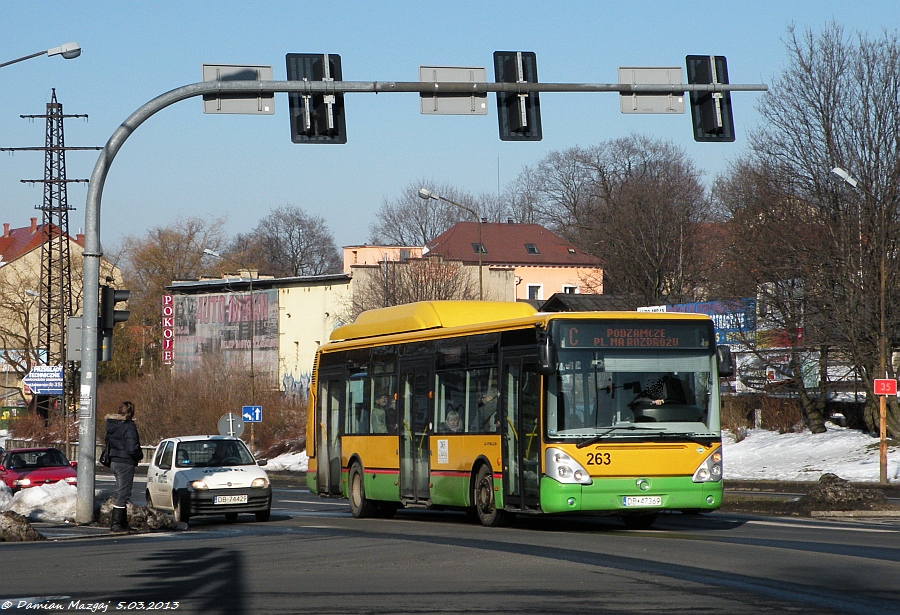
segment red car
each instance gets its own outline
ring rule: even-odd
[[[4,482],[13,493],[24,488],[64,481],[69,484],[77,485],[77,462],[70,462],[58,448],[24,448],[5,450],[0,455],[0,481]]]

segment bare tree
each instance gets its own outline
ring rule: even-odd
[[[471,215],[464,210],[442,200],[419,198],[419,188],[425,188],[450,200],[466,206],[483,215],[484,208],[475,197],[464,193],[446,184],[438,185],[431,181],[424,180],[407,186],[398,198],[391,200],[385,199],[376,215],[376,222],[370,226],[370,242],[377,245],[423,246],[458,222],[471,219]]]
[[[460,261],[448,261],[438,256],[432,256],[419,259],[410,259],[403,261],[386,261],[375,267],[359,268],[355,275],[355,285],[351,318],[355,319],[358,314],[366,310],[421,301],[454,300],[472,300],[478,297],[477,282]]]
[[[828,261],[835,248],[827,224],[814,204],[797,198],[783,189],[789,185],[782,171],[762,161],[751,162],[742,160],[732,166],[727,176],[718,178],[714,190],[719,208],[729,219],[725,225],[729,239],[715,283],[720,296],[757,297],[759,319],[755,336],[743,340],[756,353],[757,363],[784,372],[780,357],[788,356],[786,388],[798,397],[803,417],[813,433],[825,432],[824,397],[812,395],[820,383],[809,383],[809,348],[826,348],[830,340],[817,315],[824,311],[819,301],[832,275],[814,264]],[[779,356],[779,364],[770,362],[772,356]]]
[[[539,220],[588,253],[597,256],[604,267],[604,292],[634,294],[647,305],[695,299],[698,289],[702,290],[702,224],[709,216],[709,205],[698,169],[688,160],[685,153],[670,143],[639,136],[631,136],[588,148],[576,148],[550,154],[540,163],[536,172],[540,199],[534,207]]]
[[[171,226],[151,228],[144,237],[129,236],[124,239],[121,250],[121,265],[125,287],[132,291],[127,306],[131,313],[128,323],[129,327],[137,326],[144,328],[143,344],[154,345],[159,343],[159,324],[161,316],[161,299],[166,287],[176,280],[196,279],[201,275],[214,273],[218,263],[204,257],[204,249],[220,251],[224,244],[223,228],[224,219],[207,220],[198,218],[185,218],[175,221]],[[133,372],[133,366],[139,363],[139,357],[126,356],[120,351],[130,348],[139,350],[144,347],[130,342],[126,345],[113,343],[114,350],[113,365],[103,365],[108,374],[124,376]]]
[[[235,261],[256,263],[260,270],[279,277],[313,275],[341,272],[342,266],[341,256],[333,237],[321,216],[310,215],[296,206],[286,205],[273,210],[261,220],[249,237],[239,235],[231,247],[241,249],[240,255],[235,254]]]
[[[16,379],[22,379],[34,366],[42,363],[38,346],[39,317],[38,312],[38,296],[28,293],[35,280],[32,272],[23,275],[22,271],[12,267],[4,267],[0,272],[0,329],[0,360],[4,365],[4,371],[8,374],[12,373]],[[8,379],[1,384],[5,388],[17,388],[17,381],[8,387]]]
[[[541,196],[540,176],[534,167],[525,166],[517,178],[506,187],[502,198],[504,206],[503,214],[517,223],[533,224],[542,222],[538,219],[538,212]]]
[[[773,82],[760,107],[765,123],[751,138],[753,165],[777,169],[782,191],[797,201],[806,203],[818,214],[817,227],[821,232],[821,249],[811,252],[805,271],[807,279],[819,278],[813,295],[807,287],[807,301],[818,300],[817,317],[867,379],[869,398],[865,420],[871,430],[877,425],[876,406],[871,379],[885,376],[877,369],[883,356],[890,357],[900,335],[900,291],[887,281],[897,279],[900,238],[900,139],[896,138],[900,120],[900,44],[896,32],[872,39],[862,34],[847,36],[842,28],[832,23],[819,34],[810,31],[800,34],[791,26],[786,44],[791,63]],[[888,415],[888,434],[900,436],[900,409],[892,398]],[[832,167],[846,168],[858,181],[857,187],[833,182]],[[885,366],[890,378],[896,376],[891,360]],[[882,337],[888,352],[880,352]]]

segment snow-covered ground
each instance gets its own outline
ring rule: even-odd
[[[824,473],[832,473],[853,482],[879,482],[879,462],[878,439],[859,432],[828,423],[827,433],[814,435],[808,432],[785,434],[762,430],[750,430],[741,442],[736,442],[732,434],[723,433],[725,472],[726,480],[757,480],[816,481]],[[63,483],[26,489],[12,496],[4,484],[0,481],[0,511],[13,510],[35,521],[63,522],[74,520],[77,488]],[[284,455],[269,460],[266,468],[268,472],[290,471],[297,472],[306,471],[308,458],[304,452]],[[900,447],[890,447],[888,451],[888,481],[900,483]],[[0,431],[0,447],[6,434]]]

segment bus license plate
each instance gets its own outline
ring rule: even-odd
[[[643,507],[662,506],[662,500],[661,496],[623,496],[623,507]]]
[[[214,504],[246,504],[248,500],[248,495],[223,495],[219,496],[214,496]]]

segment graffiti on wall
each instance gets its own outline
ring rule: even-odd
[[[311,380],[311,374],[307,373],[298,375],[290,374],[284,374],[282,377],[282,389],[286,395],[291,396],[298,403],[302,405],[306,405],[308,392]]]

